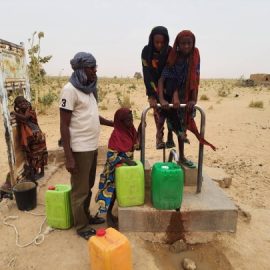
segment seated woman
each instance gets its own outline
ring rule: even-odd
[[[32,108],[31,103],[22,96],[17,96],[14,102],[14,112],[11,113],[16,119],[18,125],[21,142],[22,149],[25,153],[27,162],[25,165],[25,175],[28,180],[35,181],[44,176],[44,167],[47,163],[48,154],[46,146],[45,135],[41,130],[39,126],[37,121],[37,117],[35,112]]]
[[[100,174],[99,190],[96,197],[96,201],[99,205],[98,213],[107,213],[107,222],[109,226],[113,227],[117,227],[117,219],[112,215],[112,211],[115,200],[115,169],[118,164],[125,163],[130,166],[135,166],[136,164],[133,160],[133,154],[135,147],[137,143],[137,133],[135,128],[133,124],[133,120],[132,111],[127,108],[122,108],[117,110],[114,116],[114,129],[109,140],[108,146],[107,159],[104,169],[101,175]]]

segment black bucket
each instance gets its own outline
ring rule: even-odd
[[[13,188],[13,190],[16,200],[17,206],[19,210],[27,211],[31,210],[35,208],[37,204],[37,185],[33,182],[29,182],[31,181],[27,182],[24,182],[16,184]]]

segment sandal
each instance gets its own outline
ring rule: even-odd
[[[10,182],[6,181],[0,188],[0,190],[6,193],[12,193],[12,188]]]
[[[162,149],[166,148],[165,147],[165,143],[163,142],[158,142],[160,143],[156,143],[156,148],[157,150]]]
[[[6,192],[2,190],[0,190],[0,203],[2,199],[8,199],[13,200],[13,193],[11,192]]]
[[[86,240],[87,240],[91,237],[95,235],[96,235],[96,230],[92,229],[89,230],[84,232],[77,232],[77,234],[81,237],[82,237]]]
[[[44,178],[44,172],[40,172],[40,173],[34,175],[34,181],[36,181],[42,178],[43,176]]]
[[[139,143],[137,144],[135,144],[134,149],[135,150],[140,151],[141,149],[141,144]]]
[[[189,168],[196,168],[196,165],[190,160],[185,159],[181,161],[181,164],[188,167]]]
[[[176,147],[175,146],[175,144],[173,140],[170,140],[169,142],[169,139],[166,143],[166,147],[167,149],[172,148]]]
[[[95,225],[100,224],[101,224],[105,223],[105,219],[97,216],[92,217],[91,215],[89,219],[89,224]]]

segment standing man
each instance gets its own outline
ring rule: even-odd
[[[92,54],[83,52],[78,52],[70,62],[71,66],[74,71],[69,81],[64,87],[61,93],[60,104],[60,128],[66,160],[66,169],[71,173],[71,202],[74,221],[74,225],[79,236],[88,239],[95,234],[95,230],[90,226],[93,224],[100,224],[105,222],[105,219],[95,216],[91,216],[89,210],[92,193],[91,189],[94,185],[96,172],[98,142],[100,130],[100,124],[109,126],[113,126],[113,122],[105,119],[99,116],[97,101],[97,78],[96,74],[97,70],[96,61]]]

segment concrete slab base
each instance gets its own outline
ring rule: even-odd
[[[58,148],[50,149],[48,152],[48,163],[51,164],[57,164],[61,163],[64,164],[65,162],[65,156],[64,151],[62,147],[56,147]]]
[[[180,164],[181,168],[183,169],[184,175],[184,185],[187,186],[196,186],[197,184],[197,177],[198,171],[197,167],[195,168],[190,168],[182,164]],[[152,167],[149,161],[147,159],[145,162],[145,184],[146,188],[151,187],[151,169]]]
[[[142,240],[147,241],[154,243],[162,243],[171,244],[176,242],[177,240],[182,239],[186,242],[185,243],[194,245],[195,244],[205,244],[213,241],[217,238],[218,232],[191,232],[177,233],[155,232],[125,232],[125,236],[130,234],[137,237],[140,237]]]
[[[149,190],[146,191],[146,205],[126,208],[118,207],[119,226],[119,230],[125,232],[150,232],[155,233],[160,232],[164,232],[168,234],[180,234],[186,232],[235,232],[236,230],[238,212],[236,207],[234,204],[216,184],[208,177],[205,174],[201,194],[195,194],[195,187],[185,187],[184,190],[183,202],[179,213],[174,210],[157,210],[151,206]]]
[[[197,167],[195,168],[190,168],[182,164],[180,164],[183,170],[184,174],[184,185],[187,186],[196,186],[197,184],[197,177],[198,171]]]
[[[145,178],[145,187],[146,189],[150,189],[151,187],[151,168],[152,170],[150,162],[147,160],[146,159],[144,168]]]

